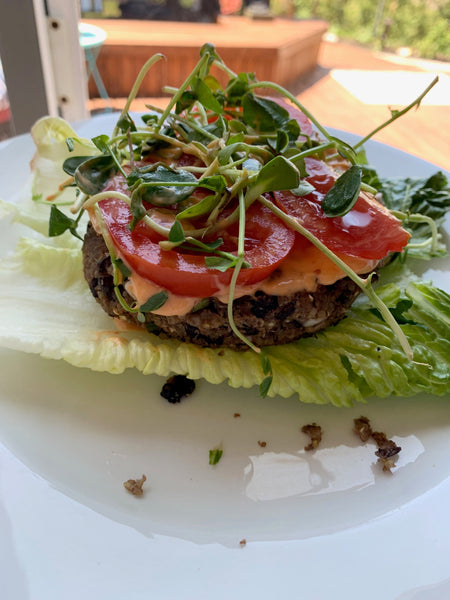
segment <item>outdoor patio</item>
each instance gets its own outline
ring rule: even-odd
[[[422,61],[375,53],[358,45],[325,39],[317,50],[315,61],[309,62],[309,68],[288,83],[288,87],[324,125],[365,135],[391,116],[388,107],[400,108],[413,101],[437,73],[441,79],[422,104],[419,110],[412,110],[376,135],[375,139],[406,151],[450,171],[450,137],[448,125],[450,121],[450,64],[433,61]],[[109,29],[109,40],[101,50],[98,62],[99,69],[105,80],[111,100],[110,105],[117,109],[121,108],[132,84],[129,74],[137,69],[136,60],[131,70],[131,55],[140,53],[140,65],[156,50],[169,55],[165,65],[171,65],[174,45],[178,38],[164,38],[160,22],[156,25],[146,48],[142,46],[138,31],[129,29],[129,22],[122,25],[117,20],[113,29]],[[115,79],[128,82],[119,89],[111,81],[106,68],[109,53],[118,54],[124,50],[123,40],[127,45],[127,60],[114,70]],[[237,55],[242,57],[241,70],[251,71],[253,66],[246,62],[248,46],[256,44],[252,36],[241,33],[235,39]],[[144,97],[137,98],[131,109],[143,112],[146,103],[163,105],[167,101],[158,94],[146,92],[144,87]],[[262,47],[276,38],[277,27],[280,27],[277,35],[282,38],[280,19],[271,23],[272,35],[258,38]],[[194,48],[198,57],[198,48],[203,42],[213,38],[214,25],[203,24],[203,37]],[[106,105],[101,98],[90,98],[90,111],[102,110]],[[177,61],[179,79],[187,73],[190,62]],[[154,79],[158,79],[158,84],[174,84],[167,72],[157,77],[155,72]],[[278,79],[260,71],[259,78]],[[180,26],[180,30],[193,24],[170,24]],[[294,60],[307,63],[300,55]],[[405,88],[406,79],[412,84]],[[122,27],[122,35],[117,33]],[[392,79],[395,73],[394,86]]]

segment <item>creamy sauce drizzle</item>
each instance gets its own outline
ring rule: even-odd
[[[314,292],[319,284],[330,285],[334,283],[345,276],[344,272],[329,259],[317,248],[312,246],[304,250],[292,253],[270,277],[252,286],[236,286],[234,298],[251,295],[258,291],[262,291],[270,295],[289,295],[301,291]],[[135,298],[138,305],[144,304],[150,297],[163,290],[163,288],[133,272],[125,286],[128,293]],[[169,297],[164,305],[152,313],[167,316],[182,316],[190,312],[202,298],[182,296],[169,292]],[[371,272],[376,266],[378,260],[369,260],[346,256],[340,256],[356,273],[361,274]],[[221,302],[228,303],[229,297],[227,288],[215,295]]]

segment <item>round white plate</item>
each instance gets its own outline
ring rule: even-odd
[[[173,406],[159,396],[164,379],[130,372],[119,376],[92,372],[32,355],[0,350],[0,597],[5,600],[154,599],[270,599],[274,598],[439,600],[450,597],[450,461],[450,397],[373,400],[350,409],[303,405],[296,399],[260,399],[257,390],[240,390],[198,382],[195,395]],[[28,135],[0,143],[0,196],[10,199],[25,179],[33,148]],[[363,414],[403,448],[393,474],[384,473],[376,461],[374,444],[362,445],[352,431],[353,419]],[[379,143],[367,143],[369,159],[384,176],[434,174],[436,167]],[[421,267],[441,287],[450,291],[450,261],[446,258]],[[305,453],[306,438],[300,427],[314,421],[323,427],[323,440],[317,452]],[[87,137],[112,130],[113,117],[107,114],[79,126],[80,135]],[[143,497],[134,497],[123,489],[124,480],[147,475]],[[223,447],[223,459],[214,467],[208,464],[209,449]],[[9,236],[5,222],[1,224],[3,252]]]

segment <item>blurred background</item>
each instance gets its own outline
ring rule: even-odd
[[[147,77],[132,110],[145,110],[145,103],[164,103],[163,85],[178,85],[198,56],[199,45],[207,41],[214,43],[224,60],[235,70],[254,71],[259,79],[272,79],[298,96],[323,124],[363,135],[390,116],[388,107],[401,108],[413,101],[437,74],[440,81],[423,101],[420,110],[409,113],[376,138],[426,159],[450,170],[448,123],[450,114],[450,3],[446,0],[228,0],[23,0],[19,3],[0,3],[0,139],[28,131],[34,121],[45,114],[58,114],[70,121],[84,119],[101,112],[119,110],[143,62],[155,52],[163,52],[168,59]]]

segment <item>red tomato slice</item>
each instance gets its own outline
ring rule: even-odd
[[[321,201],[328,190],[333,186],[335,178],[331,170],[324,162],[311,158],[305,158],[306,168],[310,175],[305,179],[317,189],[311,193],[301,197],[295,196],[290,191],[274,192],[277,204],[288,214],[296,217],[305,228],[312,233],[330,249],[335,252],[367,259],[382,259],[391,252],[400,252],[406,245],[410,236],[402,227],[400,221],[396,218],[384,207],[377,202],[365,196],[360,196],[353,208],[344,216],[331,218],[325,216],[321,208]]]
[[[141,221],[132,232],[127,228],[132,218],[128,206],[123,200],[109,199],[98,203],[107,228],[115,246],[129,267],[141,276],[179,295],[197,297],[209,297],[219,292],[229,285],[233,273],[232,269],[223,272],[205,266],[205,255],[185,252],[179,249],[169,251],[161,249],[158,243],[162,238]],[[288,228],[268,209],[256,203],[246,213],[245,259],[252,266],[241,270],[238,279],[238,284],[254,284],[269,276],[293,248],[295,233]],[[223,249],[235,253],[238,227],[235,223],[226,233]]]

